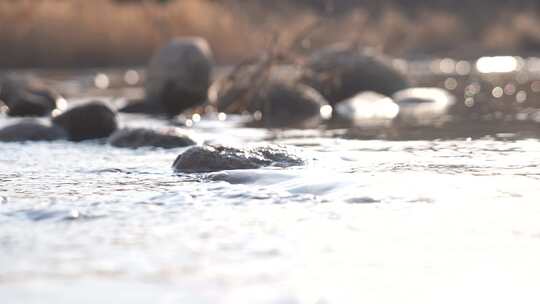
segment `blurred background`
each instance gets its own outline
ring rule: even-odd
[[[540,35],[539,2],[532,0],[488,0],[462,1],[440,0],[423,1],[395,0],[380,1],[326,0],[135,0],[0,0],[0,68],[129,66],[145,64],[154,49],[174,36],[203,36],[210,42],[218,64],[231,64],[257,54],[271,43],[276,35],[284,46],[296,39],[307,28],[311,28],[310,39],[302,42],[303,48],[313,48],[339,41],[355,41],[362,45],[373,47],[391,55],[408,59],[420,59],[430,57],[450,57],[458,59],[470,59],[482,56],[511,54],[526,57],[533,56],[540,51]]]

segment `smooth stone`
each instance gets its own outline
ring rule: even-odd
[[[358,126],[382,126],[389,125],[394,118],[399,114],[399,107],[390,97],[374,92],[363,92],[337,104],[334,111],[335,117],[336,120],[341,121]]]
[[[269,79],[264,81],[261,85],[249,88],[242,85],[233,84],[228,87],[226,92],[222,92],[220,98],[213,98],[215,104],[219,112],[232,113],[241,113],[246,111],[255,115],[255,125],[265,127],[310,127],[318,125],[321,120],[330,118],[331,112],[331,108],[325,98],[318,92],[309,86],[291,81]]]
[[[323,96],[313,88],[302,84],[273,81],[264,86],[253,99],[251,104],[247,107],[250,113],[260,113],[261,117],[256,117],[259,121],[260,125],[264,127],[312,127],[317,126],[321,120],[326,119],[331,117],[323,117],[322,112],[324,111],[323,107],[328,107],[331,114],[331,108]]]
[[[402,73],[391,64],[391,60],[382,55],[369,50],[361,49],[343,44],[339,44],[318,51],[311,55],[304,66],[304,70],[301,81],[311,86],[320,92],[333,105],[354,95],[360,92],[367,91],[372,91],[389,96],[398,91],[410,87],[408,80]]]
[[[171,128],[167,130],[163,131],[141,128],[135,128],[131,129],[127,128],[118,130],[109,137],[108,143],[113,146],[117,147],[126,148],[153,147],[164,148],[173,148],[191,146],[197,143],[186,135],[181,133],[175,128]]]
[[[158,50],[151,59],[147,71],[145,90],[146,94],[145,101],[159,111],[171,115],[176,115],[187,109],[206,102],[207,97],[207,92],[210,84],[213,61],[211,49],[206,40],[196,37],[189,37],[185,38],[176,38],[171,41],[165,46]]]
[[[396,123],[402,124],[419,126],[436,125],[445,122],[448,118],[450,109],[456,102],[455,97],[446,90],[438,88],[411,88],[396,92],[393,96],[393,98],[400,108],[399,114],[396,118]]]
[[[37,120],[26,120],[10,125],[0,129],[0,141],[5,142],[35,141],[49,141],[67,139],[67,133],[63,128],[41,122]]]
[[[7,114],[10,116],[45,116],[47,115],[57,108],[57,103],[62,99],[59,95],[52,91],[45,88],[40,88],[34,87],[25,82],[7,78],[1,81],[0,86],[0,100],[4,102],[8,109]]]
[[[264,57],[251,64],[241,64],[235,67],[226,75],[213,82],[208,91],[208,99],[209,103],[215,106],[219,112],[232,113],[240,114],[245,111],[256,93],[267,83],[277,81],[284,83],[297,83],[298,79],[301,75],[301,71],[297,66],[287,65],[273,65],[269,66]]]
[[[93,101],[80,105],[76,106],[60,114],[52,119],[53,123],[65,129],[68,134],[69,140],[76,141],[109,137],[118,128],[117,115],[115,111],[106,104],[100,101]]]
[[[196,146],[190,148],[178,156],[173,165],[174,170],[178,172],[195,173],[212,172],[225,170],[248,169],[254,169],[267,166],[284,167],[304,165],[304,161],[299,157],[294,155],[287,148],[280,146],[267,146],[248,149],[244,149],[222,146]]]

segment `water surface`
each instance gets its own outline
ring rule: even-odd
[[[170,166],[183,149],[118,149],[94,142],[0,143],[0,293],[3,303],[394,303],[538,303],[540,280],[540,208],[537,195],[540,191],[540,140],[486,137],[470,139],[393,141],[346,139],[321,130],[291,130],[284,132],[239,127],[233,118],[225,122],[205,119],[188,131],[199,142],[241,145],[273,143],[290,145],[308,161],[305,166],[284,169],[272,168],[231,171],[207,174],[174,174]],[[121,120],[125,126],[168,126],[167,121],[136,115],[122,115]],[[0,126],[15,121],[2,117]]]

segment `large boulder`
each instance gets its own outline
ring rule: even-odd
[[[186,135],[179,132],[177,128],[170,128],[164,131],[141,128],[135,128],[131,129],[127,128],[125,129],[121,129],[115,132],[110,136],[108,141],[110,145],[117,147],[126,148],[154,147],[163,148],[173,148],[190,146],[196,144],[196,142]]]
[[[8,78],[0,81],[0,99],[8,108],[7,114],[10,116],[45,116],[57,108],[57,105],[63,100],[60,95],[44,87],[34,86],[23,81]]]
[[[397,91],[409,87],[409,83],[405,76],[391,64],[390,60],[382,55],[378,54],[373,51],[339,44],[321,50],[313,53],[305,63],[302,76],[301,81],[311,86],[319,91],[333,105],[354,95],[360,92],[367,91],[371,91],[390,96]]]
[[[80,141],[90,139],[95,139],[107,137],[117,130],[118,126],[117,119],[117,115],[115,111],[105,103],[98,101],[93,101],[80,105],[76,106],[68,110],[53,118],[52,120],[54,124],[61,127],[67,131],[69,140],[76,141]]]
[[[62,128],[57,126],[44,123],[37,120],[26,120],[10,125],[0,129],[0,141],[3,142],[37,141],[50,141],[54,140],[67,139],[67,132]]]
[[[173,169],[178,172],[197,173],[241,169],[254,169],[267,166],[284,167],[304,165],[304,161],[285,147],[277,146],[271,146],[257,147],[249,149],[244,149],[222,146],[194,146],[178,156],[173,165]]]
[[[395,123],[400,125],[423,126],[439,125],[445,122],[449,119],[449,111],[456,101],[454,96],[446,90],[438,88],[410,88],[396,92],[392,97],[398,105],[400,109],[399,114],[396,118]]]
[[[147,71],[145,91],[146,89],[146,102],[163,112],[170,115],[175,115],[189,108],[205,102],[207,97],[207,91],[211,81],[212,63],[212,54],[208,44],[203,38],[177,38],[156,52],[150,61]]]

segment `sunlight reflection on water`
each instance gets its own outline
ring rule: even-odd
[[[320,130],[290,130],[282,132],[241,127],[239,118],[219,112],[212,121],[199,114],[189,116],[192,127],[188,132],[199,142],[241,145],[270,142],[295,146],[307,165],[285,169],[270,168],[201,174],[172,174],[171,163],[184,149],[119,149],[90,142],[77,144],[68,142],[0,144],[0,294],[4,303],[90,303],[114,302],[119,303],[403,303],[538,302],[537,288],[540,284],[540,207],[535,196],[540,188],[540,140],[516,140],[504,134],[479,139],[394,141],[335,138]],[[501,101],[503,106],[514,101],[528,105],[535,100],[540,87],[533,79],[525,86],[515,77],[509,80],[496,79],[488,85],[472,71],[479,63],[441,59],[425,66],[443,73],[440,85],[452,88],[462,106],[473,109]],[[121,115],[121,125],[135,127],[168,127],[171,123],[137,115]],[[144,74],[129,69],[119,78],[130,85],[143,82]],[[85,81],[94,89],[97,74],[107,76],[108,85],[117,86],[117,77],[91,72]],[[522,113],[527,120],[538,114],[531,111]]]
[[[489,299],[496,303],[519,299],[521,303],[533,303],[531,293],[540,282],[540,221],[540,208],[535,197],[540,176],[540,144],[537,140],[509,141],[478,140],[396,142],[348,140],[315,136],[297,137],[303,132],[290,132],[293,137],[283,136],[277,143],[298,145],[309,161],[306,167],[231,171],[206,175],[174,175],[169,166],[181,149],[166,150],[152,149],[127,150],[101,146],[94,143],[47,143],[3,144],[0,159],[1,196],[7,201],[0,206],[0,292],[8,302],[38,303],[43,296],[55,303],[79,302],[82,295],[89,304],[114,298],[121,303],[145,303],[150,299],[159,303],[340,303],[413,301],[450,303]],[[225,144],[232,137],[238,142],[263,141],[267,133],[252,129],[226,128],[226,122],[212,122],[207,128],[202,120],[201,128],[194,131],[200,138]],[[143,124],[139,116],[125,116],[124,124]]]

